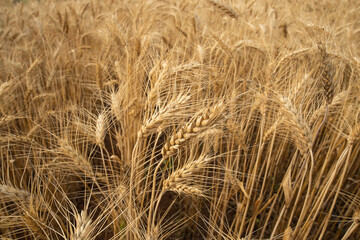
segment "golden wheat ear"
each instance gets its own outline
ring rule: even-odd
[[[184,143],[188,141],[195,136],[202,132],[211,127],[218,121],[222,114],[225,110],[226,106],[224,102],[221,102],[216,104],[210,108],[200,110],[197,117],[192,119],[188,122],[178,131],[171,136],[170,140],[167,141],[162,149],[163,158],[167,158],[175,154]]]
[[[238,17],[238,12],[237,14],[236,10],[225,4],[220,1],[216,0],[208,0],[208,2],[224,13],[232,18],[237,19]]]
[[[155,112],[151,117],[144,122],[140,129],[138,133],[138,138],[140,139],[148,136],[152,134],[165,122],[177,116],[179,117],[181,116],[184,104],[190,99],[190,96],[186,95],[179,95],[164,106],[160,107],[159,111]]]
[[[194,161],[190,161],[189,163],[175,171],[166,179],[163,182],[163,191],[173,191],[179,194],[183,194],[193,196],[204,196],[201,184],[197,183],[199,184],[190,185],[192,176],[198,173],[202,170],[204,170],[208,162],[212,160],[210,157],[202,156]]]
[[[293,136],[293,140],[301,153],[304,154],[311,150],[313,143],[313,133],[310,127],[307,122],[299,111],[288,98],[280,96],[278,100],[280,104],[280,112],[283,114],[285,127],[289,130],[291,129],[291,132]]]
[[[91,225],[92,221],[86,210],[82,210],[80,214],[76,213],[75,216],[75,226],[76,226],[70,238],[72,240],[82,240],[91,239]]]

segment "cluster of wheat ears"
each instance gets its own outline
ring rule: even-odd
[[[44,1],[11,4],[0,9],[0,229],[1,239],[69,239],[73,240],[114,239],[147,240],[154,239],[284,239],[360,239],[360,3],[356,0],[265,1],[171,0],[162,1],[150,0],[114,1],[108,0]]]

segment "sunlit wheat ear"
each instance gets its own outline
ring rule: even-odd
[[[313,138],[313,133],[305,120],[299,111],[291,102],[288,98],[280,96],[278,99],[280,104],[280,110],[284,118],[284,123],[287,129],[291,131],[294,141],[301,154],[307,153],[312,147],[313,143],[312,144]]]
[[[73,161],[74,161],[75,165],[77,165],[82,168],[86,170],[84,171],[91,173],[92,171],[92,166],[86,157],[75,148],[72,146],[70,142],[66,139],[59,139],[58,142],[59,146],[58,150],[63,154],[68,157]]]
[[[139,139],[151,135],[163,122],[169,118],[174,118],[172,117],[181,115],[182,111],[181,111],[183,106],[188,100],[191,96],[184,95],[180,95],[174,99],[168,103],[168,104],[163,107],[160,107],[159,111],[154,113],[150,118],[145,121],[141,127],[141,128],[138,133],[138,137]]]
[[[220,10],[224,13],[232,18],[237,19],[238,17],[238,13],[232,8],[230,6],[226,5],[220,1],[216,0],[208,0],[208,2],[212,4],[214,6]]]
[[[171,136],[170,140],[167,141],[162,149],[163,158],[166,158],[176,153],[179,149],[184,143],[205,130],[211,127],[220,119],[222,114],[224,111],[226,106],[225,106],[224,102],[216,103],[213,107],[203,110],[198,113],[198,116],[192,119],[182,127],[179,131],[175,133]]]
[[[104,145],[104,141],[107,129],[108,124],[108,120],[107,118],[108,116],[106,111],[104,109],[99,115],[96,121],[96,129],[95,134],[96,144],[99,146],[103,147]]]
[[[281,68],[286,67],[289,65],[289,62],[295,60],[293,59],[297,59],[302,58],[312,50],[314,49],[312,48],[303,48],[289,53],[282,57],[278,62],[275,68],[274,72],[275,74],[278,73]]]
[[[73,233],[70,238],[72,240],[84,240],[91,239],[91,222],[92,222],[91,218],[87,215],[87,211],[82,209],[81,214],[76,213],[75,220],[75,226],[76,226]]]
[[[205,52],[204,47],[199,44],[197,46],[197,51],[200,62],[203,63],[204,61]]]
[[[119,92],[112,92],[111,95],[111,110],[116,119],[116,120],[120,122],[122,119],[123,112],[122,109],[121,101],[122,101],[121,97],[121,93]]]

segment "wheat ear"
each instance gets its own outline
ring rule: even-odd
[[[93,175],[92,165],[91,164],[83,154],[81,153],[76,149],[65,139],[59,139],[58,141],[59,147],[59,151],[66,156],[73,160],[75,164],[79,166],[85,170],[85,172],[89,173]]]
[[[301,114],[291,102],[288,98],[284,97],[280,97],[279,99],[281,111],[282,111],[286,123],[293,134],[293,138],[297,147],[302,155],[308,152],[312,148],[313,142],[313,134],[310,128]]]
[[[75,217],[76,222],[76,226],[75,230],[73,234],[70,238],[72,240],[82,240],[91,239],[90,234],[91,222],[92,222],[90,217],[87,215],[87,211],[86,210],[82,210],[80,215],[77,213]]]
[[[107,115],[105,111],[104,111],[99,114],[99,115],[96,122],[96,129],[95,134],[96,144],[101,147],[105,146],[104,145],[104,141],[106,133],[107,127]]]
[[[121,95],[120,91],[116,92],[111,93],[111,110],[117,121],[121,122],[123,114],[121,103]]]
[[[197,160],[190,162],[183,167],[173,172],[168,178],[164,180],[163,185],[163,191],[172,191],[176,192],[180,194],[195,195],[202,195],[202,191],[199,188],[192,186],[189,185],[189,180],[194,173],[198,172],[205,167],[205,166],[209,161],[211,159],[204,156],[200,156]]]
[[[8,199],[12,201],[18,201],[27,205],[30,201],[30,196],[32,195],[28,192],[24,190],[18,189],[8,185],[4,184],[0,184],[0,199],[2,199],[1,195]]]
[[[204,168],[206,164],[210,161],[210,158],[204,156],[200,156],[197,160],[189,162],[181,168],[173,172],[168,178],[163,181],[163,186],[155,207],[154,214],[152,214],[152,226],[155,226],[155,217],[162,197],[165,192],[170,191],[176,192],[180,194],[192,196],[204,196],[202,189],[196,186],[197,184],[193,182],[189,184],[190,179],[194,179],[194,174]],[[150,217],[148,220],[148,226],[150,226]],[[149,213],[152,213],[151,208]]]
[[[217,0],[208,0],[209,4],[210,3],[217,8],[232,18],[237,19],[238,17],[238,13],[232,8]]]
[[[224,104],[225,103],[221,102],[206,110],[201,115],[191,120],[177,132],[173,134],[169,141],[167,141],[162,149],[162,155],[164,159],[175,154],[184,143],[196,135],[200,133],[215,124],[224,110]]]
[[[318,43],[318,48],[320,53],[321,61],[321,81],[323,86],[324,92],[324,94],[326,98],[326,103],[329,104],[331,103],[334,95],[334,92],[332,80],[331,65],[329,61],[328,53],[326,51],[325,47],[322,43]]]
[[[152,130],[156,129],[160,125],[164,122],[164,120],[170,117],[179,112],[179,108],[191,97],[189,96],[183,95],[179,95],[167,105],[159,110],[159,111],[153,114],[141,127],[138,133],[138,137],[139,139],[145,137],[146,137],[152,134]]]

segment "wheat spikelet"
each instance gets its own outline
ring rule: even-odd
[[[237,42],[233,45],[233,49],[236,50],[245,49],[250,52],[252,52],[256,51],[256,52],[261,54],[262,56],[267,57],[266,50],[261,47],[261,45],[257,44],[251,40],[245,39],[244,39]]]
[[[213,108],[208,109],[203,113],[199,116],[191,120],[177,132],[173,134],[169,141],[167,141],[162,149],[163,158],[166,158],[176,153],[179,149],[181,145],[182,145],[191,138],[196,135],[210,127],[216,122],[224,110],[225,107],[223,102],[221,102],[211,107]]]
[[[327,104],[329,104],[333,101],[334,92],[332,80],[332,75],[331,71],[332,71],[328,55],[324,46],[322,43],[319,43],[318,46],[321,58],[321,70],[322,74],[321,75],[321,79],[324,91],[324,96],[325,94]]]
[[[265,131],[265,134],[264,134],[262,142],[264,143],[268,141],[273,133],[275,133],[273,132],[277,130],[276,129],[282,120],[281,116],[279,119],[277,119],[275,123],[271,125],[271,127]]]
[[[96,144],[99,146],[104,146],[104,141],[107,129],[107,114],[105,110],[104,109],[99,115],[96,121],[96,127],[95,134]]]
[[[204,195],[203,191],[196,187],[192,186],[188,186],[187,184],[183,183],[178,183],[176,184],[171,185],[166,188],[170,191],[173,191],[179,193],[177,194],[181,194],[193,196],[204,196]]]
[[[247,148],[246,147],[246,135],[244,131],[244,127],[243,124],[238,124],[233,120],[229,119],[227,122],[227,128],[232,135],[237,144],[243,149]]]
[[[168,178],[163,181],[163,191],[174,191],[180,194],[195,195],[201,196],[203,191],[199,188],[189,183],[191,182],[192,176],[204,168],[211,159],[205,156],[200,156],[197,160],[191,161],[184,166],[173,172]]]
[[[24,190],[18,189],[8,185],[2,184],[0,184],[0,194],[7,198],[8,200],[13,201],[15,200],[23,203],[27,205],[28,204],[29,204],[31,194],[28,192]]]
[[[0,120],[0,127],[8,125],[8,124],[17,119],[21,119],[23,117],[12,115],[6,115],[8,116],[1,117]]]
[[[35,199],[31,199],[30,203],[24,211],[23,219],[27,227],[37,238],[38,239],[44,239],[44,240],[48,239],[45,229],[47,226],[46,222],[39,216],[38,211],[34,208],[34,204],[39,204],[39,202],[34,202]],[[44,206],[38,205],[42,208]]]
[[[282,57],[278,62],[275,68],[274,73],[277,73],[281,67],[285,66],[289,66],[285,64],[288,63],[286,62],[297,58],[304,57],[301,55],[304,55],[314,49],[312,48],[303,48],[289,53]]]
[[[161,107],[159,111],[154,113],[141,127],[138,133],[138,138],[141,138],[146,137],[152,134],[152,132],[151,131],[155,129],[161,125],[167,118],[177,116],[175,115],[181,114],[181,105],[185,104],[186,102],[190,97],[191,96],[184,95],[180,95],[168,103],[165,107]]]
[[[87,215],[87,211],[82,209],[81,214],[76,213],[75,218],[76,223],[76,227],[74,232],[71,236],[70,239],[73,240],[82,240],[91,239],[91,218]]]
[[[332,33],[331,33],[329,28],[325,26],[317,25],[313,23],[309,23],[303,22],[305,28],[307,32],[311,35],[319,35],[320,32],[324,37],[329,38],[329,39],[334,37]]]
[[[220,10],[232,18],[237,19],[238,17],[238,15],[236,11],[232,8],[217,0],[208,0],[209,3],[213,5]]]
[[[200,31],[201,31],[201,27],[202,27],[200,19],[198,15],[196,14],[194,14],[194,17],[192,23],[194,31],[197,34],[201,34]]]
[[[289,207],[290,209],[291,200],[293,195],[293,191],[291,177],[291,169],[288,169],[283,179],[282,185],[284,192],[285,199],[285,203],[288,209]]]
[[[77,165],[84,169],[85,169],[86,172],[92,172],[92,166],[85,156],[82,154],[69,143],[68,140],[64,139],[60,139],[58,140],[59,148],[58,150],[63,154],[71,159]]]
[[[44,232],[44,231],[41,225],[44,225],[40,221],[33,213],[28,212],[27,211],[23,217],[23,219],[27,227],[36,237],[36,239],[47,240],[48,238]]]
[[[302,154],[304,154],[312,148],[313,134],[310,128],[301,114],[291,102],[289,98],[283,97],[279,98],[280,105],[280,109],[283,115],[286,120],[284,121],[287,125],[293,136],[294,141],[296,145]]]
[[[214,33],[210,33],[210,34],[213,38],[224,51],[229,57],[233,57],[233,55],[231,49],[228,47],[227,46],[220,37],[219,37]]]
[[[241,190],[245,197],[245,198],[249,199],[249,195],[244,186],[244,183],[238,179],[238,178],[231,173],[229,173],[228,176],[230,180],[230,182],[234,185],[237,190]]]
[[[123,114],[121,104],[121,95],[120,91],[116,92],[112,92],[111,95],[111,110],[116,119],[116,120],[120,122]]]
[[[68,12],[69,11],[65,10],[64,17],[63,25],[62,26],[63,32],[67,34],[69,30],[69,17]]]
[[[200,62],[203,63],[204,61],[204,54],[205,56],[203,45],[202,47],[199,43],[197,46],[197,51]]]
[[[12,89],[10,88],[14,88],[16,83],[14,81],[10,80],[11,81],[8,81],[1,83],[0,88],[0,97],[1,97],[7,93]]]

